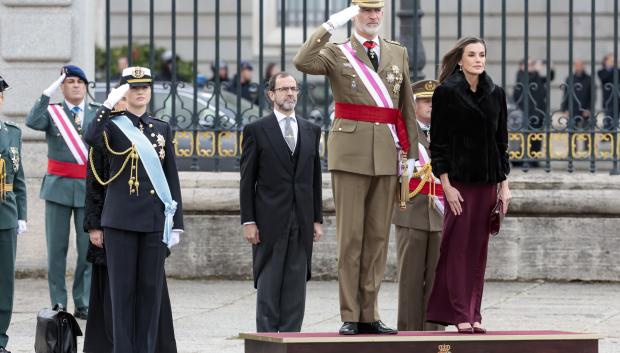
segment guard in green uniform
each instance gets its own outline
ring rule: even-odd
[[[26,231],[26,204],[27,200],[25,179],[21,161],[21,131],[16,124],[0,121],[0,353],[11,353],[6,348],[8,341],[7,331],[11,319],[13,303],[14,281],[17,235]],[[4,102],[4,91],[9,87],[0,75],[0,110]]]
[[[45,200],[45,212],[48,265],[48,278],[51,301],[52,305],[59,303],[67,308],[67,293],[65,281],[66,261],[69,239],[71,214],[73,214],[76,233],[77,260],[72,293],[75,306],[75,317],[83,319],[87,319],[91,276],[91,266],[86,259],[89,241],[89,234],[83,231],[86,169],[88,152],[82,138],[83,133],[95,116],[97,105],[92,103],[86,104],[85,99],[88,81],[84,72],[76,65],[63,66],[61,76],[45,90],[32,109],[27,118],[26,125],[35,130],[45,131],[48,150],[48,161],[47,172],[42,183],[40,197]],[[65,100],[58,104],[50,104],[50,97],[60,87]]]

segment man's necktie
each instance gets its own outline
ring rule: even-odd
[[[291,117],[286,117],[285,119],[284,136],[286,142],[292,154],[293,151],[294,153],[295,145],[295,138],[292,127],[291,122],[293,118]]]
[[[80,111],[81,113],[81,109],[79,106],[75,106],[70,110],[72,111],[74,120],[77,125],[81,126],[81,119],[79,115]]]
[[[367,41],[363,44],[367,49],[368,47],[368,53],[367,53],[371,63],[373,66],[375,71],[377,71],[379,62],[377,54],[375,53],[373,49],[375,48],[377,44],[373,41]]]

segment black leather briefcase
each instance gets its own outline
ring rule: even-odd
[[[76,320],[73,315],[65,311],[62,305],[57,304],[53,309],[42,309],[37,315],[37,321],[35,341],[35,353],[77,353],[77,336],[82,336],[82,332]]]

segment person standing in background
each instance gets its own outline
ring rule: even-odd
[[[26,127],[45,132],[48,150],[47,154],[48,158],[47,172],[41,186],[40,197],[45,200],[45,223],[48,263],[48,277],[51,305],[60,304],[67,309],[67,293],[65,280],[71,216],[73,216],[76,239],[77,258],[72,291],[76,318],[87,319],[91,276],[91,267],[86,258],[89,241],[88,234],[83,231],[86,168],[88,161],[88,152],[81,137],[94,117],[98,105],[85,102],[88,80],[83,70],[73,64],[62,67],[61,76],[45,90],[32,109],[26,119]],[[60,88],[64,98],[62,103],[50,103],[50,96]]]
[[[17,124],[0,120],[0,353],[11,353],[6,349],[9,338],[7,334],[12,315],[13,303],[17,236],[21,234],[27,230],[27,193],[24,173],[22,165],[22,150],[21,131]],[[8,83],[0,76],[0,112],[4,104],[4,93],[9,87]]]
[[[407,331],[428,331],[443,330],[443,326],[425,322],[426,307],[434,281],[436,267],[439,256],[443,214],[443,196],[441,185],[438,180],[432,173],[428,150],[430,142],[430,131],[433,93],[439,82],[434,80],[422,80],[412,84],[412,89],[415,105],[415,117],[418,124],[417,132],[419,144],[418,148],[421,154],[416,165],[419,176],[411,178],[409,187],[410,197],[405,210],[395,207],[392,220],[396,230],[396,240],[399,290],[398,311],[398,330]]]

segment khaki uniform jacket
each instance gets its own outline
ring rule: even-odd
[[[366,175],[397,175],[398,158],[395,144],[388,125],[344,119],[335,119],[332,123],[328,139],[328,169],[343,171]],[[337,45],[329,42],[331,34],[321,25],[302,47],[293,60],[295,67],[302,72],[314,75],[324,75],[329,77],[335,102],[339,102],[366,105],[377,105],[365,87],[353,68]],[[386,86],[395,107],[399,108],[409,131],[415,131],[416,124],[409,75],[409,62],[406,48],[398,43],[380,38],[380,60],[377,72]],[[358,57],[372,70],[373,69],[365,49],[352,34],[349,40]],[[411,147],[409,153],[410,158],[417,158],[417,133],[408,133]],[[388,82],[387,76],[394,73],[403,75],[399,90],[394,90],[396,82]]]
[[[406,209],[402,210],[398,207],[394,207],[394,211],[392,219],[392,223],[398,226],[428,231],[441,231],[443,223],[443,215],[430,204],[428,195],[419,193],[408,201]],[[429,151],[429,143],[421,128],[417,125],[416,131],[418,139],[423,146]]]
[[[26,125],[34,130],[45,131],[48,150],[47,154],[48,158],[64,162],[77,163],[74,158],[47,110],[51,99],[43,94],[36,102],[26,119]],[[46,173],[43,180],[40,192],[40,198],[49,201],[70,207],[84,207],[85,193],[85,179],[69,178]],[[94,103],[87,103],[84,108],[83,121],[82,126],[85,131],[94,118],[98,105]],[[64,101],[62,106],[66,114],[70,117],[73,115]],[[81,136],[83,132],[81,127],[73,122],[76,129]]]
[[[27,220],[27,203],[26,186],[22,162],[22,150],[21,131],[19,127],[13,123],[0,121],[0,159],[4,159],[5,171],[6,173],[4,183],[13,185],[13,191],[6,192],[4,200],[0,199],[0,230],[17,228],[18,224],[17,220]],[[0,173],[4,172],[0,169]]]

